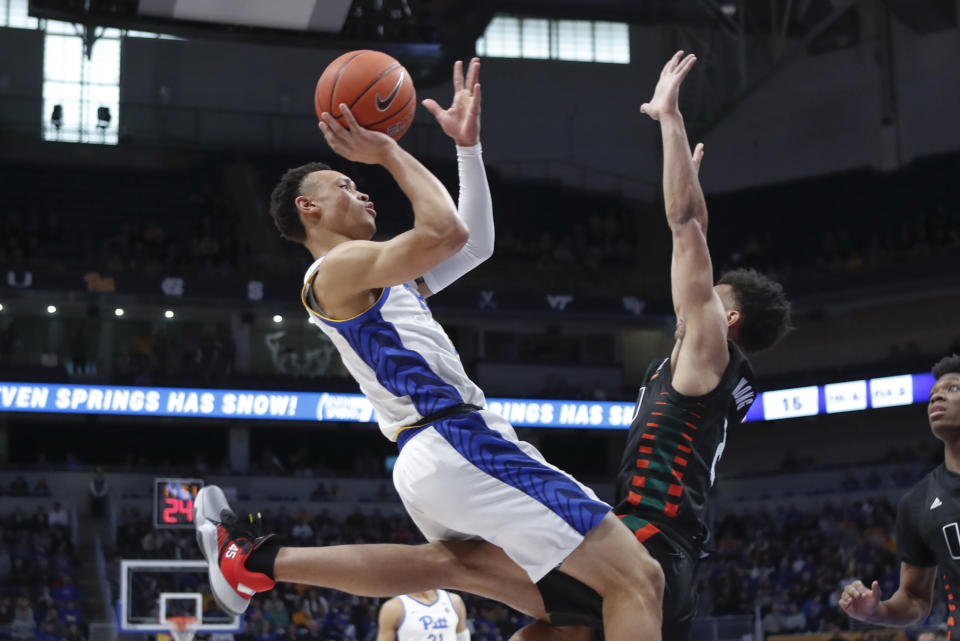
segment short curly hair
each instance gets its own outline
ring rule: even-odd
[[[279,182],[271,192],[270,201],[270,214],[282,237],[288,240],[303,243],[306,239],[306,231],[295,203],[296,198],[301,195],[301,190],[305,177],[313,172],[331,169],[328,165],[318,162],[311,162],[288,170],[283,174]]]
[[[717,283],[729,285],[733,290],[738,310],[741,315],[741,323],[735,342],[747,352],[757,352],[771,347],[780,341],[793,327],[791,323],[791,306],[784,292],[781,284],[752,269],[736,269],[723,274]]]
[[[933,366],[931,372],[936,380],[938,380],[943,376],[950,373],[955,373],[960,374],[960,355],[955,354],[944,357]]]

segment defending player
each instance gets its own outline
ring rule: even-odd
[[[459,595],[442,590],[429,590],[405,595],[400,595],[385,602],[379,612],[377,641],[470,641],[470,633],[466,626],[466,608],[463,600]]]
[[[312,320],[331,339],[377,413],[383,433],[401,449],[394,470],[394,484],[409,514],[429,541],[481,539],[498,547],[450,543],[421,549],[407,546],[340,546],[336,548],[282,548],[271,538],[258,538],[237,522],[218,487],[207,486],[196,501],[198,539],[209,563],[213,590],[226,609],[242,613],[253,594],[271,588],[275,580],[321,585],[363,595],[392,596],[440,586],[469,591],[501,601],[535,617],[546,618],[534,583],[555,568],[594,588],[603,598],[603,619],[608,640],[659,639],[662,579],[659,567],[593,492],[547,462],[534,447],[517,439],[511,424],[484,408],[484,395],[465,373],[456,351],[422,298],[441,290],[491,254],[494,222],[479,148],[480,115],[479,59],[472,60],[465,80],[459,62],[454,71],[455,99],[446,112],[430,100],[424,103],[458,145],[461,185],[459,212],[440,181],[388,136],[359,127],[346,106],[342,107],[348,130],[326,113],[319,126],[332,149],[349,160],[382,165],[413,204],[414,228],[386,242],[372,242],[376,213],[370,200],[345,176],[316,163],[288,171],[272,195],[272,214],[283,236],[304,245],[316,258],[304,277],[303,299]]]
[[[869,589],[859,579],[845,587],[838,604],[850,617],[873,624],[889,626],[907,626],[921,621],[927,617],[931,609],[938,568],[942,574],[949,601],[948,640],[958,630],[955,606],[960,584],[960,490],[960,354],[942,358],[931,370],[936,381],[930,392],[928,411],[929,424],[933,435],[944,443],[944,462],[933,470],[903,496],[898,505],[896,532],[897,551],[901,561],[900,586],[888,599],[883,600],[879,583],[874,581]]]
[[[664,569],[665,581],[662,639],[680,641],[687,639],[696,607],[695,569],[709,535],[706,513],[717,465],[726,444],[729,429],[741,422],[755,397],[754,375],[744,352],[755,352],[775,345],[790,329],[790,308],[780,285],[751,270],[739,270],[723,275],[715,286],[707,238],[707,208],[697,175],[704,148],[698,144],[692,156],[678,102],[679,88],[697,59],[680,51],[664,66],[652,100],[641,107],[641,111],[660,123],[663,141],[665,210],[672,237],[671,287],[677,322],[675,346],[669,356],[653,362],[647,370],[617,478],[616,514]],[[551,572],[538,584],[554,625],[600,626],[599,597],[570,577]],[[592,629],[557,629],[537,622],[519,632],[515,639],[592,638]]]

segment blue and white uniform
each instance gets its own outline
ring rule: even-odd
[[[408,512],[428,541],[479,538],[499,546],[536,582],[557,566],[580,544],[585,533],[595,527],[611,508],[597,498],[594,492],[546,461],[535,447],[518,439],[512,426],[501,416],[485,409],[483,392],[467,377],[457,352],[413,283],[384,288],[375,305],[352,319],[336,320],[325,317],[312,301],[312,281],[322,257],[306,271],[302,298],[312,321],[331,339],[349,370],[376,411],[382,433],[401,447],[394,469],[394,484]],[[439,419],[430,418],[446,410],[454,413]],[[470,404],[482,409],[469,411]]]
[[[424,603],[408,595],[401,595],[397,597],[403,608],[403,618],[396,632],[397,641],[456,641],[459,622],[459,616],[447,591],[438,589],[436,597],[432,603]]]
[[[308,305],[310,321],[324,332],[338,350],[345,365],[375,409],[381,431],[390,441],[396,441],[401,428],[419,423],[423,417],[463,404],[485,406],[484,394],[467,376],[456,350],[444,330],[434,319],[425,301],[413,284],[384,288],[376,304],[361,315],[349,320],[336,321],[326,318]],[[304,299],[308,299],[309,283],[324,258],[320,258],[308,269],[304,282]]]

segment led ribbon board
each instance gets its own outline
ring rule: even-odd
[[[78,414],[99,414],[176,417],[231,418],[272,420],[375,422],[374,409],[362,395],[306,392],[285,392],[246,390],[55,384],[0,382],[0,411]],[[746,421],[767,421],[927,402],[934,380],[931,374],[913,374],[762,392],[746,415]],[[632,420],[634,404],[629,402],[604,402],[492,398],[487,400],[487,408],[504,416],[515,426],[536,427],[607,429],[626,429]]]

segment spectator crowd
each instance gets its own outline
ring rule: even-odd
[[[50,506],[39,504],[31,514],[19,507],[0,515],[0,637],[20,641],[86,641],[87,625],[83,610],[81,593],[76,584],[77,559],[70,535],[68,510],[57,501]],[[26,496],[20,493],[26,485],[15,482],[7,487],[9,496]]]

